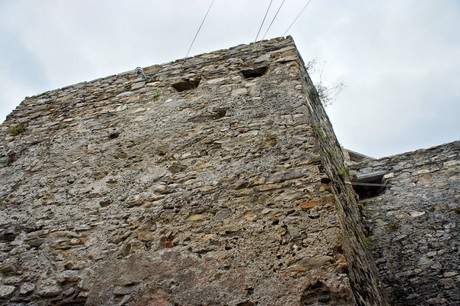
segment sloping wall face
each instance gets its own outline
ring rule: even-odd
[[[325,169],[312,111],[321,108],[319,102],[305,94],[312,90],[292,39],[271,40],[237,47],[175,62],[79,84],[26,99],[1,125],[0,160],[0,273],[0,299],[6,303],[34,301],[43,305],[65,303],[96,305],[308,305],[315,303],[337,305],[376,305],[381,303],[371,264],[365,261],[366,255],[358,234],[351,239],[358,242],[355,250],[349,241],[347,227],[360,228],[360,224],[344,226],[357,211],[342,212],[347,200],[332,187]],[[351,257],[361,252],[359,270]],[[336,143],[334,134],[329,130],[330,146]],[[360,281],[355,278],[361,273],[368,276]],[[348,195],[350,187],[341,185]],[[355,215],[350,222],[360,222]],[[352,294],[355,286],[359,295]]]
[[[345,159],[341,147],[336,138],[331,124],[314,87],[303,65],[302,65],[305,94],[309,100],[308,106],[312,126],[317,136],[317,145],[322,161],[321,170],[322,176],[321,181],[335,194],[335,203],[337,208],[343,236],[342,243],[339,247],[346,258],[346,264],[357,305],[382,305],[386,303],[387,298],[380,281],[376,267],[368,248],[368,239],[365,235],[363,224],[363,215],[357,203],[357,197],[350,182],[350,170],[345,164]]]
[[[460,192],[460,141],[448,144],[373,161],[360,167],[359,173],[368,173],[374,171],[387,170],[386,178],[388,186],[384,193],[376,197],[361,202],[367,215],[370,234],[371,247],[383,281],[389,292],[393,305],[460,305],[460,240],[459,236]]]

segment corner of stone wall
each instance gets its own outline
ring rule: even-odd
[[[4,200],[0,217],[1,258],[0,269],[8,277],[0,281],[0,301],[35,303],[42,305],[68,304],[77,305],[125,304],[174,303],[185,305],[297,305],[301,304],[384,305],[377,274],[363,234],[360,214],[336,138],[307,73],[297,61],[293,40],[269,40],[249,46],[245,45],[143,69],[150,76],[148,81],[133,71],[45,93],[24,101],[0,127],[0,202]],[[334,192],[323,206],[311,198],[321,193],[321,187]],[[310,216],[303,211],[312,201],[318,210]],[[9,134],[19,132],[23,122],[29,123],[18,138]],[[318,236],[307,237],[311,231],[318,232]],[[9,127],[17,127],[18,131],[9,132]]]
[[[304,90],[309,102],[308,106],[312,120],[312,126],[316,133],[318,150],[322,153],[321,157],[324,176],[322,180],[331,184],[334,195],[343,235],[342,251],[346,261],[347,270],[357,305],[388,305],[376,266],[370,251],[370,238],[364,234],[362,213],[349,179],[350,169],[346,166],[340,144],[338,142],[328,117],[323,107],[318,94],[306,70],[303,69]]]

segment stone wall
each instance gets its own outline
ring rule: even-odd
[[[311,118],[312,126],[317,136],[317,143],[322,161],[321,169],[322,173],[321,181],[335,194],[335,201],[342,230],[343,243],[340,247],[346,255],[348,270],[357,304],[367,304],[376,305],[385,304],[386,297],[373,260],[367,246],[367,239],[364,234],[362,213],[359,209],[356,196],[350,183],[350,171],[346,164],[342,149],[336,138],[331,124],[310,78],[302,65],[305,94],[309,97],[308,107]]]
[[[291,38],[260,42],[129,72],[71,86],[25,99],[1,126],[0,153],[0,298],[3,303],[115,305],[371,305],[385,304],[380,292],[377,273],[365,244],[358,207],[344,172],[343,157],[330,125]]]
[[[460,215],[460,141],[427,149],[388,157],[355,166],[360,174],[386,170],[386,189],[381,195],[361,201],[366,214],[369,228],[370,245],[384,283],[392,298],[391,303],[395,305],[460,305],[460,240],[459,235]]]

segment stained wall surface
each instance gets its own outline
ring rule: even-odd
[[[459,236],[460,214],[460,141],[425,149],[384,158],[355,166],[361,174],[379,171],[386,171],[386,189],[381,195],[361,201],[366,214],[371,248],[384,283],[393,305],[460,305],[460,240]]]
[[[71,86],[28,98],[10,115],[0,128],[0,274],[0,298],[3,303],[118,305],[375,305],[385,304],[375,266],[365,244],[358,208],[351,187],[343,176],[343,158],[329,122],[291,38],[265,41],[129,72]]]

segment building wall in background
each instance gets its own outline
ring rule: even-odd
[[[382,194],[362,201],[369,229],[370,245],[382,279],[394,305],[460,305],[460,240],[459,236],[460,214],[460,141],[449,144],[388,157],[353,166],[361,174],[386,170],[386,182],[388,186]]]

